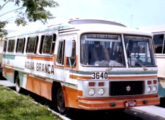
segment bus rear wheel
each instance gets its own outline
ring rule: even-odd
[[[61,112],[59,113],[64,114],[68,112],[68,108],[65,107],[65,101],[63,91],[61,87],[60,86],[57,90],[56,99],[56,105],[58,112]]]

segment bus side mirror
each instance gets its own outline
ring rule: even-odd
[[[73,44],[72,40],[67,40],[65,41],[66,47],[65,52],[65,56],[70,58],[72,56],[72,52]]]

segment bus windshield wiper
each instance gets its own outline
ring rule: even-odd
[[[138,60],[137,58],[136,63],[142,67],[144,71],[148,70],[146,67],[146,65],[145,67],[139,59]]]

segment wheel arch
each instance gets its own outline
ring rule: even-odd
[[[62,87],[61,83],[54,81],[52,87],[52,95],[51,93],[52,97],[52,101],[55,102],[55,98],[57,93],[58,88]]]
[[[62,86],[60,82],[53,82],[52,89],[52,102],[55,110],[56,110],[62,114],[64,114],[68,112],[69,110],[68,106],[67,108],[66,106],[66,102],[67,102],[65,94],[65,87]],[[62,107],[62,110],[61,107],[58,106],[60,105],[59,102],[58,97],[59,99],[58,95],[59,93],[59,88],[63,93],[63,98],[64,96],[63,101],[64,99],[63,103],[64,101],[64,107]]]

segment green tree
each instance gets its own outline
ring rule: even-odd
[[[26,25],[28,21],[29,22],[34,22],[39,20],[43,22],[44,23],[46,23],[48,19],[52,18],[54,16],[50,13],[51,12],[45,9],[50,8],[58,6],[58,3],[53,0],[4,0],[0,2],[3,4],[0,4],[0,38],[1,37],[7,34],[7,32],[4,28],[6,24],[10,22],[11,21],[6,20],[2,20],[1,18],[2,18],[12,12],[14,12],[16,14],[16,18],[14,20],[17,25]],[[12,3],[15,7],[15,9],[11,9],[4,13],[1,12],[9,3]]]

